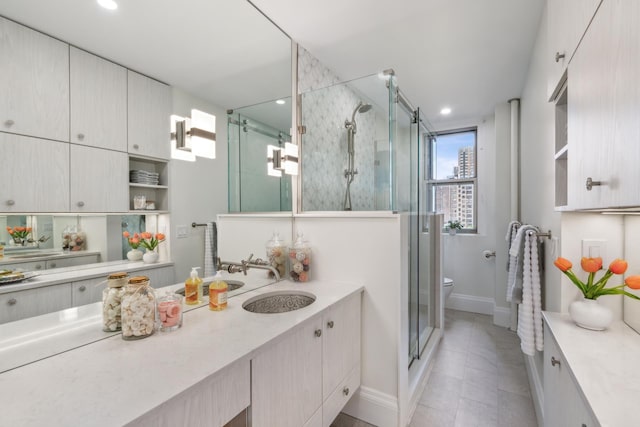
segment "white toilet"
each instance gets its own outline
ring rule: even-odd
[[[450,278],[444,277],[443,284],[443,288],[445,296],[445,301],[448,299],[452,292],[454,287],[453,280]]]

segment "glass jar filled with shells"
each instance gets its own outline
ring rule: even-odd
[[[311,248],[308,242],[304,240],[302,235],[300,232],[295,242],[288,250],[290,269],[290,279],[297,282],[306,282],[310,280],[310,268]]]
[[[281,240],[278,233],[274,233],[272,239],[267,242],[266,249],[267,258],[271,266],[278,271],[281,278],[285,276],[286,272],[286,263],[287,259],[286,252],[287,248],[285,242]],[[275,276],[273,272],[269,271],[268,274],[270,278],[274,278]]]
[[[151,288],[149,278],[145,276],[137,276],[129,279],[124,291],[122,299],[122,338],[125,340],[134,340],[144,338],[153,334],[155,325],[156,313],[155,315],[156,300],[153,288]]]
[[[107,286],[103,291],[102,302],[103,331],[108,332],[113,332],[120,331],[122,326],[121,313],[121,306],[124,288],[127,283],[128,277],[127,273],[123,272],[109,274],[106,282]]]

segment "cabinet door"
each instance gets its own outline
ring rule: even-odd
[[[70,91],[71,125],[70,140],[75,143],[126,152],[127,148],[127,70],[123,67],[71,46],[70,51]]]
[[[602,0],[548,0],[547,5],[548,29],[548,51],[547,55],[548,73],[548,97],[552,100],[557,93],[564,73],[581,39]]]
[[[361,294],[359,293],[339,303],[327,310],[324,317],[323,354],[323,401],[327,398],[355,367],[360,364],[361,310]]]
[[[102,292],[106,286],[105,279],[103,278],[92,278],[94,279],[89,279],[78,281],[71,283],[72,303],[73,307],[94,303],[102,300]]]
[[[126,153],[71,144],[70,197],[70,211],[75,212],[123,212],[128,211],[128,157]]]
[[[48,260],[46,263],[46,269],[60,268],[97,263],[100,255],[95,254],[93,255],[79,256],[75,256],[64,258],[60,258],[53,260]]]
[[[11,270],[18,269],[24,271],[33,271],[38,272],[46,269],[46,261],[42,260],[42,261],[19,262],[7,264],[2,264],[2,269],[6,269]]]
[[[3,159],[0,171],[0,211],[9,212],[67,212],[69,207],[69,144],[3,133],[0,133],[0,150]]]
[[[304,425],[322,405],[322,336],[321,317],[317,316],[289,333],[284,337],[258,353],[252,360],[252,427],[299,427]]]
[[[143,275],[149,277],[151,286],[154,288],[158,288],[175,284],[175,270],[173,266],[168,266],[164,267],[159,267],[142,270],[140,270],[130,273],[130,275]]]
[[[23,291],[0,294],[0,323],[5,323],[69,308],[71,307],[71,283],[63,284],[27,290]]]
[[[569,68],[568,133],[570,152],[568,167],[569,181],[569,200],[571,208],[596,208],[637,206],[640,194],[637,183],[640,178],[640,171],[634,165],[634,159],[640,158],[640,122],[636,118],[640,103],[640,3],[620,0],[613,0],[602,3]],[[585,186],[588,178],[602,183],[588,191]]]
[[[170,126],[171,104],[171,91],[169,86],[134,72],[128,70],[128,151],[132,154],[164,159],[170,159]]]
[[[45,35],[4,18],[0,17],[0,104],[0,130],[2,131],[63,141],[69,141],[69,56],[68,45]]]

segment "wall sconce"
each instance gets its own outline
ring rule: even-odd
[[[171,133],[172,157],[181,160],[195,161],[195,156],[215,159],[215,142],[216,138],[215,129],[215,116],[192,108],[191,113],[191,118],[185,118],[174,115],[171,116]]]
[[[298,175],[298,146],[292,143],[286,142],[284,148],[271,145],[267,145],[267,172],[269,176],[281,177],[283,172],[289,175]]]

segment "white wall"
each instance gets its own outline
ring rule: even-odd
[[[217,214],[227,212],[228,207],[227,168],[227,141],[226,110],[218,106],[210,104],[177,88],[172,88],[173,96],[173,113],[182,116],[190,116],[192,107],[216,116],[216,159],[197,158],[195,162],[176,160],[170,161],[170,185],[169,202],[171,214],[171,248],[172,258],[175,264],[176,279],[181,280],[188,277],[191,267],[204,265],[204,227],[191,228],[191,222],[204,223],[216,220]],[[180,225],[188,228],[188,236],[184,238],[177,238],[177,229]]]

